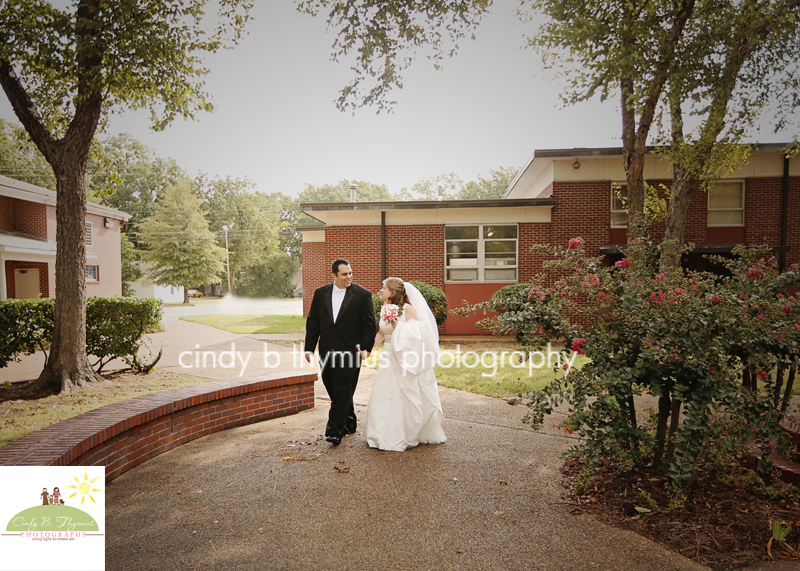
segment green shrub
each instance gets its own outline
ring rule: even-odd
[[[0,301],[0,368],[5,367],[11,360],[19,360],[19,355],[29,355],[49,347],[52,339],[52,325],[54,317],[55,299],[8,299]]]
[[[87,328],[86,337],[88,354],[95,356],[99,360],[93,365],[99,373],[107,363],[117,358],[124,359],[133,369],[142,369],[136,358],[144,334],[158,330],[161,318],[162,302],[154,298],[118,297],[93,297],[87,299]]]
[[[445,293],[440,289],[422,282],[416,281],[411,282],[418,289],[425,299],[431,310],[439,326],[443,325],[447,317],[447,312],[448,302]],[[380,299],[380,294],[378,292],[373,295],[373,304],[375,309],[376,321],[380,320],[380,313],[383,303]]]
[[[163,302],[154,298],[91,297],[87,299],[87,320],[86,335],[87,353],[98,358],[94,365],[99,373],[110,360],[121,358],[134,368],[144,369],[135,359],[144,334],[159,330]],[[19,359],[19,355],[30,355],[40,350],[45,351],[52,342],[55,299],[0,300],[0,367],[6,366],[8,362]]]

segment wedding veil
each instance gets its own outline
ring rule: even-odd
[[[418,289],[413,284],[404,281],[403,283],[407,297],[412,306],[416,309],[417,315],[416,319],[426,326],[434,338],[437,345],[439,341],[438,328],[435,318],[424,297]]]

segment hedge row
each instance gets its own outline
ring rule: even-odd
[[[144,334],[159,330],[163,304],[155,298],[107,297],[89,297],[87,301],[86,311],[87,330],[86,334],[87,354],[94,356],[97,360],[93,365],[99,373],[108,362],[118,358],[124,359],[132,368],[142,369],[136,358]],[[0,300],[0,367],[5,367],[11,360],[19,360],[20,355],[30,355],[40,350],[46,351],[52,342],[55,302],[54,298],[40,299],[16,299]]]

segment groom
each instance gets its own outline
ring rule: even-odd
[[[353,282],[353,272],[348,260],[339,259],[332,263],[333,282],[315,290],[306,323],[305,355],[307,362],[312,362],[314,350],[319,341],[319,355],[322,380],[331,400],[328,422],[326,428],[326,440],[334,445],[340,444],[343,436],[356,432],[357,421],[354,410],[353,399],[360,371],[360,351],[372,352],[376,331],[375,316],[371,292]]]

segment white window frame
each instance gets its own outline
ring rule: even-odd
[[[89,221],[85,221],[85,246],[93,246],[93,223]]]
[[[476,224],[463,223],[461,224],[449,224],[445,227],[478,227],[478,233],[477,266],[447,266],[447,246],[448,242],[469,241],[476,240],[471,238],[465,239],[444,239],[444,257],[445,283],[454,284],[485,283],[519,283],[519,225],[516,223],[500,223]],[[489,226],[514,226],[516,229],[516,238],[503,238],[489,241],[515,241],[515,256],[516,264],[505,266],[489,266],[488,270],[501,269],[512,269],[516,272],[513,280],[505,279],[498,280],[490,279],[486,279],[485,275],[487,267],[485,263],[485,242],[487,239],[483,237],[484,227]],[[449,270],[457,270],[460,269],[477,269],[477,279],[473,280],[451,280],[448,278],[449,274]]]
[[[627,182],[612,182],[610,196],[610,214],[609,218],[610,228],[625,229],[628,227],[627,219],[628,221],[628,214],[627,210],[614,210],[614,203],[616,198],[616,187],[627,187]],[[615,224],[612,222],[614,213],[624,213],[626,218],[626,223],[623,225]]]
[[[737,211],[741,210],[742,214],[742,222],[738,224],[725,223],[723,224],[713,224],[709,222],[709,217],[707,214],[707,227],[745,227],[745,217],[746,179],[724,179],[719,181],[723,183],[739,183],[741,186],[741,208],[712,208],[710,204],[711,200],[711,189],[708,190],[707,195],[707,213],[709,214],[716,211]]]
[[[99,278],[100,271],[99,270],[99,265],[93,264],[87,264],[85,267],[85,281],[94,283],[100,281]],[[89,268],[95,268],[94,274],[95,274],[94,278],[90,278],[89,273]]]

